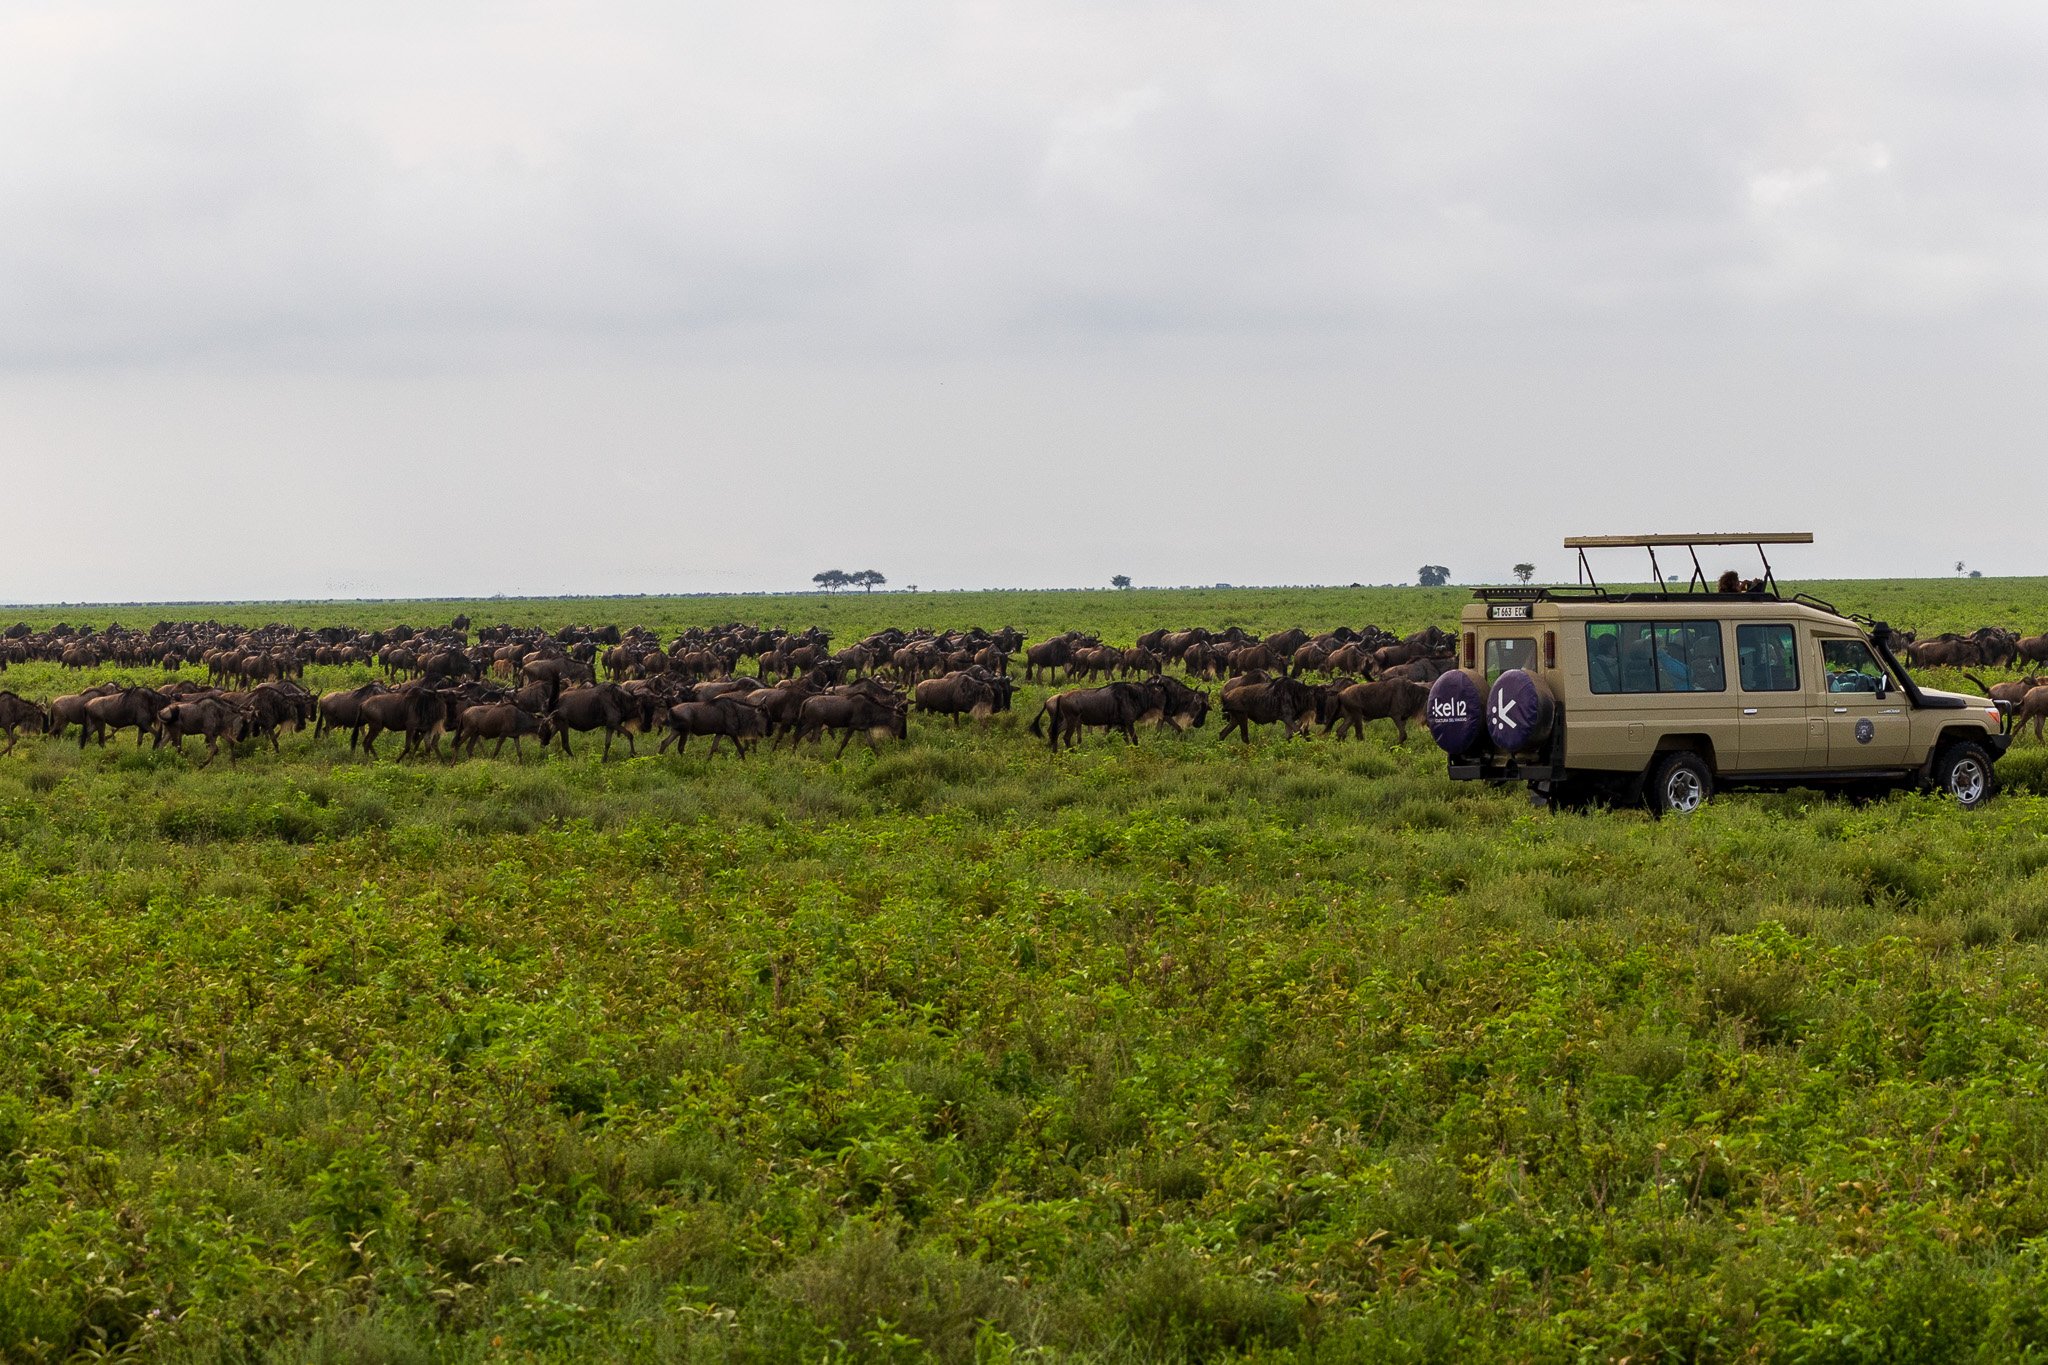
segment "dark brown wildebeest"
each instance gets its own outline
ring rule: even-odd
[[[864,733],[871,749],[878,752],[880,740],[886,738],[907,739],[907,701],[878,690],[856,690],[848,688],[806,699],[800,710],[793,746],[808,737],[816,746],[827,729],[844,732],[835,757],[842,755],[854,734]]]
[[[1321,646],[1311,641],[1300,646],[1294,651],[1289,661],[1288,670],[1292,675],[1298,676],[1310,672],[1323,670],[1327,665],[1329,652]]]
[[[1181,732],[1205,726],[1210,703],[1207,693],[1162,674],[1155,674],[1145,682],[1162,704],[1158,709],[1145,712],[1139,716],[1139,724],[1169,725]]]
[[[4,733],[7,742],[0,754],[10,753],[17,743],[17,729],[37,734],[46,733],[49,727],[49,716],[45,710],[10,691],[0,691],[0,733]]]
[[[82,731],[86,721],[86,706],[92,699],[120,692],[121,686],[110,682],[96,685],[81,692],[57,697],[48,706],[49,728],[47,733],[61,739],[71,725],[79,725]]]
[[[913,692],[914,704],[919,712],[950,715],[957,726],[965,715],[979,720],[985,719],[997,709],[997,691],[987,678],[968,671],[959,671],[917,683]]]
[[[104,747],[109,733],[133,727],[137,733],[137,748],[141,748],[146,732],[154,728],[157,712],[170,700],[157,690],[140,687],[129,687],[86,701],[81,727],[80,748],[84,748],[88,740],[94,738]]]
[[[1158,674],[1161,670],[1161,662],[1151,649],[1141,646],[1134,646],[1124,652],[1120,672],[1126,677],[1144,677]]]
[[[1267,635],[1262,643],[1273,652],[1276,659],[1288,658],[1311,638],[1305,629],[1297,627]]]
[[[1337,691],[1331,698],[1331,712],[1324,725],[1325,735],[1334,730],[1338,739],[1344,738],[1347,727],[1362,740],[1367,722],[1378,719],[1389,719],[1394,723],[1397,733],[1396,743],[1406,743],[1408,724],[1421,719],[1430,690],[1417,682],[1400,679],[1388,680],[1354,684]]]
[[[730,739],[738,757],[745,759],[750,741],[768,735],[771,725],[771,719],[763,710],[736,696],[727,695],[705,702],[690,701],[678,703],[668,708],[665,718],[669,732],[663,736],[658,749],[664,751],[673,740],[679,756],[685,752],[689,737],[708,735],[712,738],[711,752],[715,755],[722,741]]]
[[[250,715],[245,707],[222,697],[205,697],[192,700],[173,702],[161,708],[155,718],[156,743],[159,748],[166,742],[182,752],[182,739],[191,734],[206,739],[207,756],[199,766],[207,766],[217,755],[220,742],[226,739],[231,763],[235,761],[235,744],[249,734]]]
[[[1370,677],[1374,670],[1373,651],[1362,642],[1354,641],[1328,651],[1322,666],[1331,673],[1346,673]]]
[[[1047,734],[1049,748],[1074,747],[1087,727],[1120,732],[1131,746],[1138,743],[1135,727],[1140,720],[1155,714],[1164,715],[1171,702],[1161,678],[1144,682],[1117,682],[1059,693],[1047,698],[1029,726],[1033,735]],[[1050,719],[1049,731],[1041,727]]]
[[[361,703],[368,697],[382,694],[388,691],[383,683],[372,681],[352,690],[330,692],[318,698],[315,738],[330,730],[346,729],[349,733],[351,752],[357,747],[363,722]]]
[[[1073,651],[1073,643],[1068,636],[1056,636],[1024,650],[1026,664],[1025,677],[1027,682],[1035,681],[1039,672],[1043,671],[1048,681],[1052,680],[1056,670],[1068,666]]]
[[[1073,649],[1068,664],[1069,677],[1114,677],[1125,661],[1123,651],[1113,646],[1096,646]]]
[[[360,718],[365,730],[362,746],[364,753],[374,759],[374,742],[385,731],[402,732],[406,737],[399,755],[400,760],[431,745],[438,752],[439,740],[447,721],[447,704],[441,693],[430,688],[409,684],[398,689],[365,697],[360,701]]]
[[[459,748],[466,743],[468,756],[474,757],[478,744],[487,739],[496,741],[490,757],[498,758],[508,737],[513,742],[516,758],[523,763],[522,736],[533,735],[544,751],[553,736],[552,724],[546,716],[534,714],[509,701],[467,706],[458,716],[454,747]]]
[[[2048,635],[2021,636],[2014,641],[2016,659],[2032,663],[2048,662]]]
[[[1286,739],[1305,734],[1307,726],[1315,718],[1316,700],[1315,689],[1297,679],[1285,677],[1269,678],[1248,675],[1236,678],[1225,684],[1220,698],[1224,722],[1218,741],[1224,740],[1234,728],[1239,731],[1245,743],[1250,743],[1250,725],[1281,724]]]
[[[632,694],[615,684],[600,684],[576,688],[560,693],[548,714],[555,729],[555,737],[565,755],[573,756],[568,737],[570,731],[585,732],[601,728],[605,731],[604,759],[608,760],[610,746],[615,736],[623,735],[627,740],[630,756],[637,756],[634,735],[654,728],[650,718],[658,718],[662,709],[658,700],[649,694]]]
[[[1233,673],[1240,675],[1284,669],[1286,656],[1263,643],[1239,647],[1227,655],[1228,666]]]

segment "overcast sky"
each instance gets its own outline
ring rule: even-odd
[[[1569,577],[1564,534],[1697,529],[1814,529],[1820,542],[1780,563],[1799,576],[2046,571],[2048,360],[2048,8],[2014,5],[1085,3],[803,4],[93,5],[0,3],[0,602],[791,589],[834,566],[928,587],[1395,581],[1438,561],[1459,581],[1500,580],[1518,559]]]

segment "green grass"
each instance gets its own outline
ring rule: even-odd
[[[2012,1360],[2048,1354],[2048,846],[2048,750],[2027,743],[2000,765],[2009,791],[1974,815],[1921,796],[1857,805],[1801,793],[1723,797],[1691,821],[1532,812],[1516,795],[1450,784],[1428,740],[1220,746],[1209,730],[1051,756],[1020,731],[1037,691],[985,730],[915,722],[908,746],[789,757],[369,764],[308,736],[201,771],[173,756],[30,742],[0,768],[0,1358],[57,1361],[100,1351],[149,1360],[1375,1360],[1571,1359]],[[832,602],[843,634],[888,621],[1095,627],[1114,640],[1154,624],[1420,623],[1446,617],[1463,593],[990,594]],[[1921,629],[2048,618],[2048,584],[1996,581],[1823,591]],[[807,598],[499,605],[476,620],[822,620]],[[0,674],[0,685],[40,696],[80,680],[40,666]],[[263,611],[264,619],[386,620],[367,607]]]

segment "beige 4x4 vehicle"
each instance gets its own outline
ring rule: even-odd
[[[1995,790],[1993,763],[2009,744],[2000,711],[1989,699],[1919,688],[1890,652],[1884,624],[1859,621],[1812,597],[1782,597],[1766,559],[1763,578],[1728,589],[1709,582],[1698,564],[1697,546],[1810,542],[1808,532],[1773,535],[1606,537],[1567,540],[1580,553],[1581,585],[1566,587],[1485,588],[1461,615],[1457,665],[1436,680],[1424,714],[1455,779],[1527,782],[1537,798],[1564,804],[1599,798],[1641,801],[1657,813],[1694,811],[1719,786],[1932,787],[1973,808]],[[1611,592],[1591,582],[1584,550],[1621,545],[1649,548],[1659,583],[1656,547],[1683,546],[1694,560],[1686,588]]]

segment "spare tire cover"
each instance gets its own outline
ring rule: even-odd
[[[1555,722],[1557,709],[1554,697],[1547,685],[1524,669],[1511,669],[1502,673],[1489,691],[1485,713],[1487,730],[1494,743],[1505,752],[1514,753],[1533,748],[1549,738]]]
[[[1454,669],[1439,675],[1430,689],[1425,712],[1427,726],[1432,736],[1443,750],[1454,756],[1465,754],[1480,746],[1486,734],[1484,699],[1479,682],[1469,673]]]

